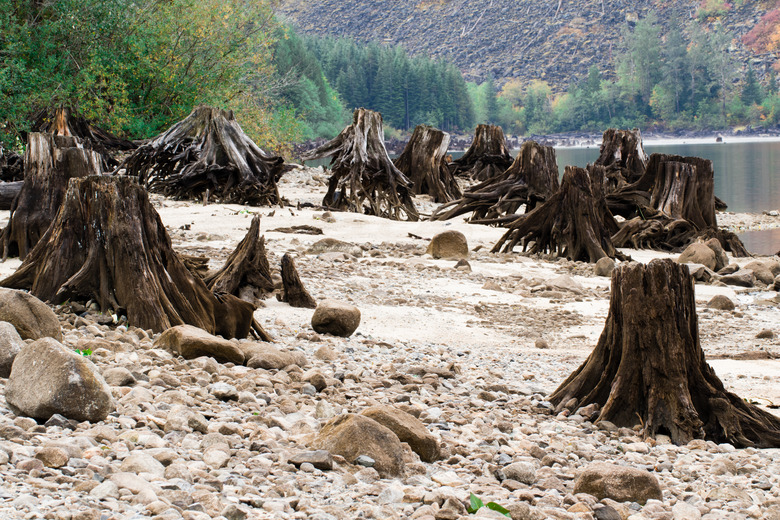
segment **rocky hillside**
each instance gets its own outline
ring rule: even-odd
[[[527,0],[523,2],[507,0],[418,0],[403,2],[376,0],[357,2],[346,0],[284,0],[280,9],[302,32],[309,34],[350,37],[363,41],[372,41],[403,45],[414,54],[424,53],[437,58],[446,58],[455,62],[468,80],[480,81],[490,73],[501,83],[510,78],[545,80],[557,89],[564,89],[572,79],[584,77],[589,67],[595,64],[604,72],[613,69],[613,59],[620,46],[622,30],[655,9],[664,27],[695,19],[700,5],[698,0],[663,1],[659,0],[587,0],[577,1]],[[736,37],[733,50],[744,61],[750,58],[758,59],[756,65],[759,70],[764,58],[749,56],[739,39],[755,25],[766,10],[758,1],[746,0],[739,5],[733,4],[721,19]]]

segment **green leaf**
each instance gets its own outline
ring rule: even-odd
[[[496,511],[508,517],[511,517],[509,510],[508,510],[502,506],[494,502],[490,502],[485,505],[490,509]]]
[[[477,512],[477,510],[484,506],[484,505],[481,499],[472,493],[470,495],[470,505],[467,509],[468,513],[473,514]]]

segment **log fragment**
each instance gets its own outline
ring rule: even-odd
[[[29,133],[28,138],[28,145],[25,155],[25,177],[18,196],[12,204],[9,222],[0,237],[3,259],[13,255],[24,259],[48,229],[60,208],[70,179],[101,173],[102,155],[86,147],[84,142],[75,137],[38,133]]]
[[[14,201],[20,192],[24,181],[16,181],[14,182],[0,182],[0,210],[11,210]]]
[[[0,286],[28,290],[38,298],[56,305],[68,300],[81,301],[93,300],[98,303],[102,311],[125,315],[130,325],[159,332],[176,325],[189,324],[228,338],[245,337],[251,332],[263,338],[270,338],[253,318],[254,306],[231,295],[214,295],[201,279],[190,273],[171,246],[171,241],[159,216],[150,203],[146,191],[127,177],[90,176],[71,179],[60,211],[37,245],[28,255],[15,273],[0,282]]]
[[[280,300],[287,303],[293,307],[304,308],[316,308],[317,305],[314,299],[305,288],[299,276],[292,256],[287,252],[282,258],[281,263],[281,274],[283,286],[283,293]]]
[[[513,161],[507,145],[503,129],[499,126],[482,124],[477,126],[474,138],[470,146],[463,156],[451,163],[449,167],[453,175],[465,177],[474,181],[484,181],[506,171],[511,165]]]
[[[327,157],[331,157],[330,167],[332,171],[327,191],[322,205],[331,209],[361,213],[397,220],[417,221],[420,217],[411,197],[412,182],[394,165],[385,148],[382,117],[379,113],[359,107],[353,114],[353,122],[342,131],[337,137],[321,146],[302,155],[303,162]]]
[[[668,259],[655,259],[646,266],[635,263],[623,265],[613,272],[609,312],[604,329],[594,350],[585,362],[563,382],[549,398],[559,411],[566,408],[572,411],[593,404],[599,407],[597,421],[609,421],[620,427],[643,426],[645,437],[666,434],[678,445],[699,438],[741,447],[780,448],[780,418],[746,402],[726,389],[706,361],[699,339],[693,280],[686,267]]]
[[[436,203],[443,203],[461,197],[461,192],[456,180],[450,172],[446,155],[450,140],[450,134],[425,125],[418,125],[400,156],[394,160],[395,166],[412,181],[412,192],[417,195],[422,194],[430,195]]]
[[[117,171],[124,170],[126,175],[137,177],[144,186],[150,191],[164,194],[173,198],[205,201],[203,196],[208,191],[215,202],[247,204],[254,206],[278,205],[282,202],[276,184],[283,174],[293,168],[284,163],[284,158],[266,153],[261,149],[243,132],[232,112],[206,106],[199,106],[192,111],[189,116],[138,149],[121,164]]]

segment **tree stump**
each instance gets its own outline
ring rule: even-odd
[[[614,219],[607,208],[603,195],[601,179],[592,180],[585,169],[567,165],[560,189],[543,204],[527,214],[517,217],[503,237],[495,245],[491,252],[511,252],[517,244],[522,243],[523,251],[527,250],[533,253],[551,253],[572,260],[594,262],[605,256],[623,258],[610,241],[610,225],[614,225]]]
[[[599,156],[594,165],[606,167],[606,192],[610,193],[638,180],[645,172],[648,159],[643,147],[640,129],[628,130],[609,129],[604,132]]]
[[[463,176],[475,181],[483,181],[502,173],[511,166],[513,161],[507,145],[504,133],[501,126],[480,124],[476,127],[474,139],[464,155],[450,164],[450,170],[454,176]]]
[[[412,183],[392,162],[385,148],[382,117],[379,113],[360,108],[353,113],[353,123],[344,129],[337,137],[321,146],[302,155],[302,161],[308,161],[332,156],[330,167],[332,171],[327,192],[322,205],[333,210],[357,212],[397,220],[418,221],[419,215],[411,197]]]
[[[138,177],[140,181],[149,191],[161,193],[176,199],[204,200],[203,195],[208,191],[215,201],[225,203],[246,204],[254,206],[278,205],[282,202],[276,184],[283,174],[293,168],[284,164],[284,158],[266,153],[261,149],[243,132],[232,112],[206,106],[199,106],[192,111],[189,116],[138,149],[119,166],[118,171],[124,170],[127,175]]]
[[[450,140],[450,134],[425,125],[418,125],[400,156],[394,160],[395,166],[412,181],[412,193],[429,195],[438,203],[443,203],[461,197],[461,192],[456,180],[449,171],[446,154]]]
[[[292,256],[288,252],[282,257],[281,266],[281,274],[283,285],[283,293],[280,300],[287,303],[293,307],[304,308],[316,308],[317,305],[314,299],[305,288],[299,276]]]
[[[24,174],[24,165],[22,156],[15,152],[3,149],[0,145],[0,181],[5,182],[15,182],[23,180]]]
[[[552,147],[544,146],[532,141],[526,141],[512,164],[505,172],[490,178],[466,191],[462,198],[441,206],[434,211],[431,220],[447,220],[463,214],[471,212],[470,222],[493,224],[516,218],[516,213],[521,206],[525,205],[525,212],[529,213],[540,203],[550,198],[559,189],[558,170],[555,152]]]
[[[0,286],[28,290],[38,298],[56,305],[68,300],[83,301],[94,299],[103,311],[127,316],[129,325],[160,332],[176,325],[189,324],[226,337],[246,337],[251,330],[264,339],[269,337],[253,319],[254,306],[231,295],[214,295],[201,279],[191,274],[172,248],[171,241],[159,216],[149,201],[146,191],[127,177],[90,176],[85,178],[75,178],[70,181],[61,209],[49,228],[15,273],[0,282]]]
[[[70,179],[89,175],[102,173],[101,165],[102,156],[93,150],[86,148],[81,140],[75,137],[36,133],[29,133],[28,138],[28,145],[24,160],[25,168],[25,177],[18,196],[12,204],[9,222],[0,237],[4,259],[10,256],[18,256],[23,260],[48,229],[60,208]]]
[[[255,215],[245,236],[230,255],[225,264],[219,271],[205,278],[205,283],[211,291],[235,295],[252,302],[256,299],[262,299],[274,291],[274,284],[271,278],[270,268],[264,243],[264,236],[259,235],[260,221],[260,215]]]
[[[593,404],[599,407],[598,421],[609,421],[621,428],[642,424],[646,436],[667,435],[677,444],[685,444],[693,439],[701,438],[719,443],[730,443],[736,447],[780,448],[780,418],[747,403],[734,394],[727,391],[706,360],[699,341],[693,280],[686,267],[668,259],[655,259],[647,265],[633,263],[621,266],[613,272],[609,312],[604,329],[596,347],[586,361],[562,383],[549,399],[560,411],[565,407],[571,411]]]
[[[14,182],[0,182],[0,210],[10,210],[13,206],[14,201],[20,192],[23,185],[23,181],[16,181]]]

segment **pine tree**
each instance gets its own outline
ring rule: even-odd
[[[760,104],[763,98],[760,85],[757,80],[755,72],[751,64],[749,64],[740,96],[743,104],[747,106],[750,106],[754,104]]]

